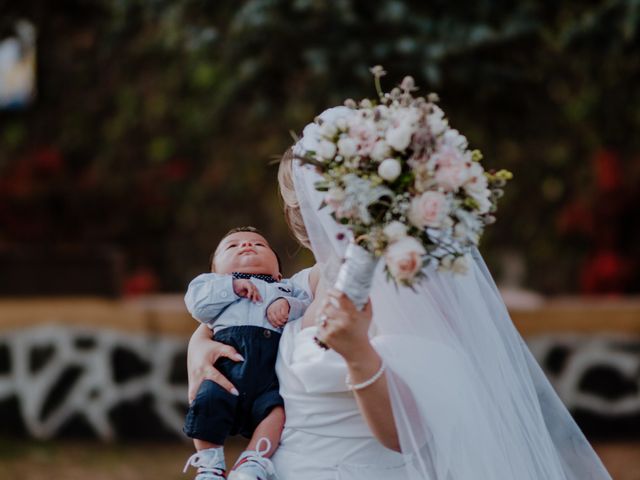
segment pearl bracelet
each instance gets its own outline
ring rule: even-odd
[[[377,381],[384,373],[386,368],[384,361],[382,361],[379,369],[372,377],[365,381],[357,384],[352,384],[351,380],[349,375],[347,375],[345,381],[346,385],[350,390],[354,391],[363,389],[371,385]]]

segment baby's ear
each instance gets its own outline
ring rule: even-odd
[[[283,277],[281,273],[278,273],[276,277],[276,279],[279,283],[281,281]]]

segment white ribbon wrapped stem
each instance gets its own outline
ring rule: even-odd
[[[356,244],[351,242],[345,252],[345,258],[339,270],[335,285],[337,289],[345,293],[353,302],[358,309],[362,310],[367,303],[372,284],[374,273],[378,260],[375,256]]]

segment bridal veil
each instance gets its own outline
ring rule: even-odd
[[[611,478],[580,430],[556,394],[513,324],[490,274],[477,249],[468,255],[469,270],[465,275],[433,270],[413,289],[398,287],[386,279],[381,265],[376,269],[371,294],[374,315],[372,330],[377,338],[376,347],[387,364],[387,375],[394,416],[406,462],[406,478],[410,480],[598,480]],[[321,209],[322,193],[316,191],[313,183],[320,178],[313,168],[294,161],[295,188],[307,232],[317,261],[329,265],[341,259],[348,242],[348,235],[330,216],[327,209]]]

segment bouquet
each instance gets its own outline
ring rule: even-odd
[[[379,65],[371,69],[378,94],[375,100],[365,99],[357,103],[350,99],[341,106],[326,110],[305,128],[294,149],[294,155],[301,163],[313,165],[323,178],[314,185],[317,190],[324,192],[324,200],[320,208],[328,208],[333,218],[353,234],[336,285],[360,305],[365,304],[376,263],[381,258],[388,276],[398,284],[411,286],[427,273],[427,266],[463,274],[467,269],[465,254],[478,245],[485,226],[494,222],[497,200],[503,193],[502,188],[513,175],[507,170],[486,172],[481,163],[482,155],[478,150],[470,150],[467,139],[449,124],[435,94],[426,97],[414,96],[416,89],[413,77],[406,76],[401,84],[389,92],[382,92],[381,79],[386,73]]]

